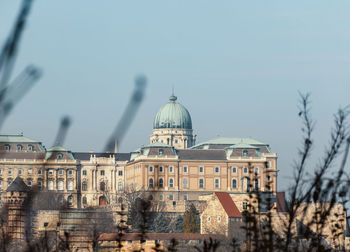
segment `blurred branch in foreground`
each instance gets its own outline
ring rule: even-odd
[[[66,115],[61,120],[60,125],[55,141],[54,140],[53,146],[63,146],[64,142],[65,139],[69,128],[71,124],[71,119],[70,117]]]
[[[147,77],[140,75],[135,78],[135,89],[127,106],[115,130],[109,139],[105,147],[104,152],[114,152],[115,141],[118,140],[118,144],[121,143],[126,132],[130,126],[143,99],[147,82]]]
[[[5,88],[7,84],[11,77],[11,75],[14,65],[18,49],[18,47],[27,19],[33,0],[23,0],[20,11],[18,15],[14,26],[11,32],[4,45],[0,55],[0,89]]]

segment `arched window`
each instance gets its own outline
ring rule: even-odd
[[[174,180],[175,179],[171,178],[169,180],[169,187],[172,188],[174,187]]]
[[[72,191],[74,186],[74,181],[72,180],[68,180],[68,184],[67,189],[70,191]]]
[[[84,205],[88,204],[87,203],[87,198],[84,196],[82,199],[83,206]]]
[[[71,194],[69,197],[68,195],[67,201],[68,207],[71,207],[73,204],[73,197]]]
[[[34,146],[32,145],[28,145],[28,151],[34,151]]]
[[[163,188],[164,186],[164,181],[161,177],[159,180],[159,186],[158,184],[159,188]]]
[[[238,180],[234,179],[232,181],[232,188],[237,188],[237,181]]]
[[[149,181],[149,188],[153,188],[154,185],[153,181],[154,183],[153,178],[150,178]]]
[[[48,180],[48,190],[53,190],[54,188],[54,181],[52,180]]]
[[[232,170],[233,173],[237,173],[237,168],[235,167],[233,167]]]
[[[101,181],[103,182],[100,182],[100,189],[101,191],[105,191],[105,182]]]
[[[59,160],[63,159],[63,154],[61,153],[60,152],[57,156],[58,161]]]
[[[87,191],[87,183],[85,180],[82,184],[82,191]]]
[[[248,155],[248,150],[243,150],[242,152],[242,156],[245,157],[249,156]]]
[[[118,184],[118,190],[121,191],[123,190],[123,185],[122,181],[119,181]]]
[[[57,185],[57,189],[60,191],[64,190],[64,181],[63,180],[59,180]]]
[[[11,148],[9,144],[5,144],[7,145],[4,145],[4,150],[9,151]]]
[[[249,173],[248,172],[248,168],[246,167],[243,168],[245,174]]]
[[[18,146],[17,144],[17,151],[22,151],[23,150],[23,146],[19,144]]]

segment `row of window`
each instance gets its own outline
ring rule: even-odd
[[[69,191],[73,191],[74,189],[74,180],[67,180],[67,190]],[[57,183],[57,190],[61,191],[64,190],[64,181],[62,180],[58,180]],[[47,186],[48,190],[54,190],[54,181],[52,180],[48,180],[48,184]]]
[[[148,184],[149,188],[152,188],[156,186],[159,188],[163,188],[164,186],[164,179],[162,178],[161,177],[158,181],[158,185],[155,185],[154,183],[154,179],[152,178],[150,178]],[[204,182],[204,178],[199,178],[198,181],[198,187],[200,188],[204,188],[205,186]],[[189,188],[189,182],[188,178],[183,178],[183,188]],[[219,178],[215,178],[214,181],[214,188],[220,188],[220,180]],[[255,179],[254,182],[254,187],[256,190],[259,189],[260,180],[259,179]],[[173,178],[169,178],[169,188],[173,188],[174,186],[174,180]],[[238,186],[237,179],[233,179],[232,182],[232,188],[237,188]],[[267,176],[267,180],[270,181],[271,181],[271,177],[269,176]],[[247,183],[247,186],[249,186],[249,180]]]
[[[105,191],[106,187],[106,186],[105,182],[101,181],[100,184],[99,188],[100,188],[101,191]],[[88,190],[88,186],[86,181],[83,181],[82,186],[82,191],[86,191]],[[118,189],[119,191],[123,190],[123,184],[120,180],[118,183]]]
[[[11,168],[10,167],[7,171],[8,175],[12,175],[13,173],[13,169]],[[58,171],[58,175],[64,175],[64,169],[59,169]],[[19,175],[23,175],[23,169],[17,169],[18,176]],[[74,174],[74,170],[69,169],[67,172],[68,175],[72,175]],[[54,169],[49,169],[48,172],[49,175],[54,175]],[[30,168],[31,169],[27,169],[27,171],[28,175],[32,175],[32,169]],[[105,171],[101,169],[100,173],[101,177],[105,175]],[[119,169],[118,174],[119,176],[123,176],[123,171]],[[38,169],[37,172],[38,175],[42,175],[42,169]],[[83,170],[82,172],[83,176],[86,176],[87,174],[87,170]],[[1,168],[0,170],[0,175],[4,174],[3,173],[3,171]]]
[[[148,182],[148,187],[150,188],[154,188],[152,187],[156,186],[159,188],[163,188],[164,186],[164,182],[163,178],[160,178],[158,181],[158,185],[155,185],[154,182],[153,178],[150,178]],[[200,188],[204,188],[204,178],[199,178],[198,181],[198,187]],[[183,188],[187,188],[189,187],[189,183],[188,178],[183,178]],[[216,188],[220,188],[220,180],[219,178],[215,178],[214,181],[214,187]],[[169,178],[169,188],[174,188],[174,180],[173,178]]]
[[[16,146],[16,150],[19,151],[25,150],[24,149],[23,145],[19,144]],[[11,145],[7,144],[3,146],[4,150],[9,151],[11,150]],[[27,147],[27,151],[34,151],[34,146],[32,145],[28,145]]]
[[[12,175],[13,174],[13,170],[12,168],[8,168],[7,173],[8,175]],[[23,169],[17,169],[18,176],[19,175],[23,175]],[[31,168],[29,169],[27,169],[27,171],[28,175],[32,175],[33,171]],[[53,175],[54,174],[54,170],[53,169],[49,169],[48,172],[49,175]],[[59,175],[63,175],[64,173],[64,169],[59,169],[58,172]],[[42,169],[38,169],[37,172],[38,175],[42,175],[43,173]],[[73,175],[74,171],[70,169],[71,170],[67,170],[68,175]],[[0,170],[0,175],[4,174],[3,173],[3,171],[1,168]]]
[[[105,176],[105,171],[104,170],[100,170],[100,176]],[[123,171],[121,170],[118,171],[118,176],[123,176]],[[83,176],[86,176],[87,174],[87,170],[83,170],[82,173]]]
[[[13,179],[12,178],[8,178],[7,181],[7,186],[9,186],[13,181]],[[40,178],[37,182],[37,184],[39,187],[40,189],[42,186],[42,181]],[[32,179],[28,179],[27,181],[27,185],[30,186],[32,186]],[[3,180],[0,180],[0,190],[4,189],[3,188]]]
[[[189,170],[188,166],[183,166],[183,173],[188,173]],[[220,167],[216,166],[214,170],[216,174],[219,174],[220,172]],[[243,167],[243,173],[248,174],[249,172],[249,171],[248,167]],[[205,169],[203,166],[200,166],[199,169],[199,173],[204,173]],[[153,166],[149,166],[149,169],[148,169],[150,173],[154,172],[154,168]],[[237,173],[238,168],[237,167],[233,167],[232,169],[232,173]],[[255,167],[254,170],[255,174],[259,174],[259,167]],[[169,167],[169,171],[171,174],[174,170],[174,167],[172,166]],[[159,172],[164,172],[164,170],[163,166],[159,166]]]

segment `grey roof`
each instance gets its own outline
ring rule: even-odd
[[[55,146],[47,150],[49,152],[61,152],[59,151],[66,152],[70,150],[63,148],[65,147],[59,146]]]
[[[180,160],[226,160],[226,152],[223,150],[198,150],[186,149],[184,150],[178,150],[177,153],[179,157]]]
[[[40,143],[39,141],[35,140],[25,137],[22,135],[0,135],[0,142],[11,143]]]
[[[218,138],[212,139],[198,144],[190,148],[193,148],[191,149],[205,145],[219,145],[227,147],[227,145],[229,146],[239,144],[258,145],[269,145],[251,138],[228,138],[220,137]]]
[[[250,144],[243,143],[240,143],[233,145],[228,148],[237,149],[259,149],[258,147],[250,145]]]
[[[152,143],[148,145],[142,147],[142,148],[155,147],[160,147],[160,148],[164,147],[164,148],[166,147],[173,148],[172,146],[159,142],[156,142]]]
[[[6,191],[9,192],[26,192],[30,190],[30,189],[24,182],[22,178],[18,177],[16,177],[16,178],[10,185],[7,189]]]
[[[130,157],[130,153],[97,153],[91,152],[93,153],[87,152],[73,152],[73,155],[75,159],[82,160],[90,160],[91,155],[93,155],[97,157],[104,157],[108,158],[113,155],[115,155],[115,160],[118,161],[129,161]]]

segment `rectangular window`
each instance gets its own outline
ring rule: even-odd
[[[119,176],[122,176],[123,175],[123,171],[121,170],[119,170],[118,173]]]
[[[38,175],[42,175],[42,170],[40,169],[38,169]]]
[[[73,170],[68,170],[68,175],[73,175]]]
[[[22,175],[22,169],[19,169],[18,171],[18,175]]]
[[[28,175],[32,175],[32,168],[29,168],[28,171]]]
[[[174,169],[174,167],[172,166],[169,167],[169,172],[172,173],[173,173]]]
[[[188,201],[186,200],[188,200],[188,195],[186,194],[183,195],[184,200]]]
[[[202,166],[200,167],[199,168],[199,173],[204,173],[204,167]]]
[[[63,169],[59,169],[58,172],[59,175],[63,175],[64,173]]]
[[[204,180],[205,179],[201,178],[199,180],[199,188],[204,188]]]
[[[42,180],[38,180],[37,184],[40,189],[42,188]]]
[[[12,175],[12,169],[10,167],[8,170],[8,175]]]
[[[246,210],[247,210],[247,202],[243,202],[243,209]]]
[[[259,167],[255,167],[255,174],[259,174]]]
[[[248,168],[246,167],[244,167],[243,170],[246,175],[248,172]]]
[[[169,200],[174,200],[174,195],[172,194],[169,195]]]
[[[271,161],[267,161],[266,163],[266,167],[269,168],[271,168],[272,164]]]
[[[103,170],[101,170],[100,173],[101,176],[104,176],[105,175],[105,171]]]
[[[233,173],[237,173],[237,168],[235,167],[233,167],[232,170]]]
[[[243,150],[242,155],[243,157],[247,157],[248,155],[248,150]]]
[[[149,168],[149,172],[153,172],[153,166],[150,166]]]
[[[271,176],[267,176],[267,181],[271,181]]]
[[[186,166],[183,167],[183,172],[186,173],[188,172],[188,167]]]
[[[188,188],[188,178],[183,178],[183,188]]]
[[[159,168],[160,173],[161,172],[163,172],[163,167],[161,165]]]
[[[164,154],[164,150],[163,149],[159,149],[158,151],[158,155],[163,155]]]
[[[220,188],[220,179],[219,178],[215,178],[215,187],[216,189]]]
[[[220,167],[215,167],[215,173],[220,173]]]

